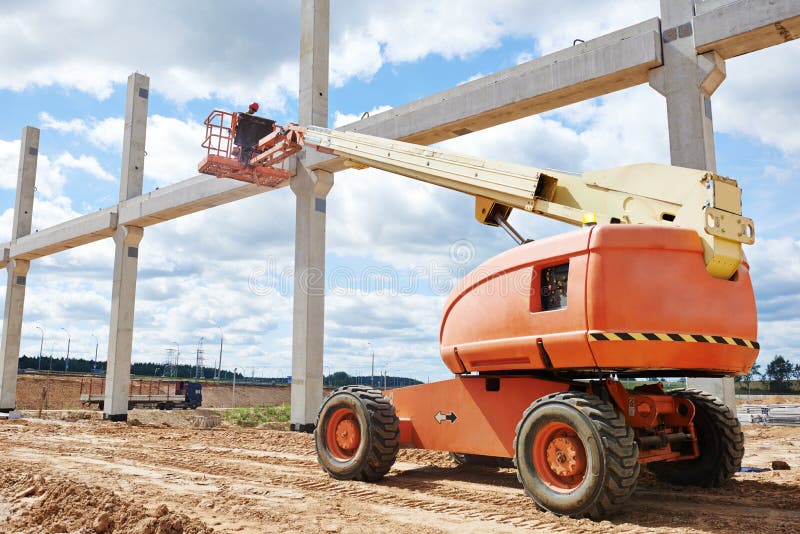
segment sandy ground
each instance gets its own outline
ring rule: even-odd
[[[103,422],[96,419],[66,421],[40,420],[0,421],[0,533],[96,532],[187,533],[222,532],[336,532],[359,533],[388,532],[737,532],[797,532],[800,521],[800,427],[746,427],[747,449],[744,465],[768,468],[773,458],[789,462],[792,470],[739,474],[727,487],[709,490],[668,487],[644,473],[625,514],[600,522],[562,518],[540,511],[526,498],[513,470],[454,466],[443,452],[401,451],[397,465],[381,483],[340,482],[327,477],[317,465],[311,436],[283,431],[221,427],[210,430],[171,427],[182,415],[137,410],[132,416],[133,424]]]

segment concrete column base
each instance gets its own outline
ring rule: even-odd
[[[734,379],[729,377],[724,378],[687,378],[687,387],[689,388],[702,390],[715,396],[721,400],[736,414],[736,404]]]
[[[109,420],[126,420],[128,408],[132,346],[139,245],[143,235],[143,228],[121,226],[114,232],[115,250],[114,277],[112,292],[112,302],[105,390],[104,415]],[[112,419],[121,417],[124,419]]]
[[[30,264],[29,260],[20,260],[12,259],[7,268],[8,275],[2,331],[2,339],[0,343],[0,408],[11,410],[15,409],[16,399],[16,391],[24,306],[26,279]]]
[[[289,425],[291,431],[307,433],[311,434],[315,431],[316,425],[315,423],[302,424],[300,423],[293,423]]]
[[[128,414],[109,414],[103,413],[103,420],[114,422],[127,422],[128,418]]]

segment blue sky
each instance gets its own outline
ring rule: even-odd
[[[117,196],[126,76],[135,69],[151,76],[145,191],[194,176],[201,152],[202,120],[212,108],[243,109],[252,99],[262,103],[262,114],[282,122],[296,120],[298,9],[293,2],[235,2],[198,9],[193,2],[98,2],[84,1],[80,9],[46,1],[1,6],[0,103],[0,242],[10,238],[20,131],[27,123],[42,128],[34,228],[43,228],[113,204]],[[437,339],[440,314],[448,288],[466,271],[513,244],[502,232],[474,223],[470,198],[373,170],[340,172],[328,201],[328,246],[329,296],[326,302],[326,371],[368,372],[370,347],[375,347],[377,369],[424,379],[449,376],[439,358]],[[146,229],[141,249],[133,360],[158,361],[178,341],[184,362],[191,360],[202,336],[210,362],[216,357],[220,327],[225,335],[224,365],[267,375],[287,374],[290,369],[294,198],[288,188]],[[495,2],[381,2],[333,0],[332,7],[330,124],[345,124],[370,111],[398,105],[571,45],[574,38],[588,39],[658,15],[658,3],[499,0]],[[800,64],[800,43],[794,42],[726,62],[727,79],[713,96],[718,171],[741,181],[746,214],[756,219],[758,243],[748,250],[759,307],[762,361],[780,353],[800,363],[800,249],[796,229],[800,144],[799,71],[784,66]],[[669,162],[664,99],[646,85],[442,143],[446,149],[536,166],[580,171],[645,161]],[[93,355],[97,335],[102,359],[107,341],[113,247],[109,240],[33,262],[29,278],[22,352],[38,353],[38,325],[45,327],[45,353],[64,354],[68,329],[74,355]],[[568,229],[561,224],[517,213],[513,220],[527,236],[542,237]],[[220,30],[219,20],[254,10],[265,17],[243,17],[237,30]]]

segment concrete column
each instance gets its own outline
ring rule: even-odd
[[[292,362],[291,417],[292,429],[299,431],[313,431],[323,394],[324,299],[325,285],[325,243],[326,197],[333,184],[333,174],[323,171],[309,172],[304,166],[298,165],[297,176],[291,180],[291,187],[296,196],[296,233]]]
[[[678,166],[716,171],[711,96],[725,78],[725,62],[715,51],[700,55],[696,53],[692,18],[695,13],[694,0],[661,0],[661,32],[663,47],[663,66],[650,71],[650,85],[666,97],[670,146],[671,163]],[[688,387],[701,389],[717,396],[735,411],[734,383],[732,378],[717,379],[699,378],[687,378]]]
[[[291,188],[296,196],[295,269],[292,360],[291,413],[291,429],[298,431],[313,431],[323,392],[324,301],[325,281],[325,245],[326,197],[333,184],[333,174],[323,171],[308,171],[301,163],[297,165],[297,174],[291,181]],[[330,0],[303,0],[301,6],[299,121],[301,125],[327,126],[328,104],[329,36]]]
[[[127,420],[135,299],[137,276],[139,244],[144,233],[141,227],[119,225],[114,233],[115,253],[105,395],[104,419],[115,421]],[[142,191],[149,90],[149,77],[135,72],[128,78],[120,189],[120,202],[141,195]]]
[[[301,7],[301,26],[300,49],[299,100],[298,105],[299,121],[300,125],[314,125],[328,127],[329,34],[330,6],[329,0],[302,0]]]
[[[3,318],[2,337],[0,344],[0,405],[0,411],[7,412],[15,409],[18,366],[22,327],[26,281],[30,261],[11,259],[6,267],[8,274]],[[22,130],[14,215],[11,238],[12,242],[19,238],[30,234],[32,222],[32,212],[35,188],[40,133],[39,129],[28,126]]]

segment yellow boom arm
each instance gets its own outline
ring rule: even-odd
[[[742,244],[753,244],[755,235],[753,220],[742,216],[741,191],[736,181],[707,171],[657,164],[638,164],[577,174],[547,170],[442,151],[423,146],[356,133],[338,131],[312,126],[305,129],[305,145],[345,158],[345,166],[357,168],[372,167],[476,196],[476,218],[484,224],[497,225],[498,217],[505,220],[512,207],[580,226],[587,213],[595,214],[598,223],[663,224],[694,229],[702,239],[707,272],[718,278],[729,279],[742,261]]]

